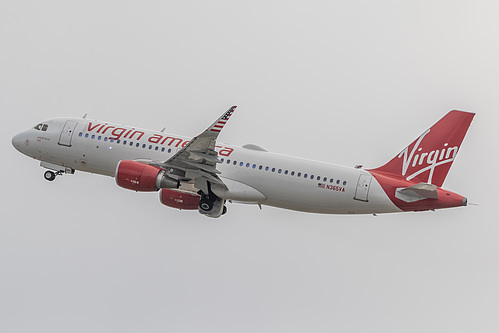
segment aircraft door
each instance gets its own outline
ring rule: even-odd
[[[368,202],[368,195],[372,177],[370,174],[361,174],[359,178],[356,190],[354,199],[362,201]]]
[[[67,146],[69,147],[71,146],[71,142],[74,131],[78,123],[74,121],[68,120],[65,124],[61,132],[59,141],[59,145]]]

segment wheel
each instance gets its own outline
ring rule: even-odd
[[[47,171],[44,173],[44,177],[47,181],[51,181],[55,180],[56,176],[57,175],[53,172],[51,171]]]
[[[202,196],[199,203],[199,207],[204,211],[210,211],[213,207],[213,202],[208,198],[210,197]]]

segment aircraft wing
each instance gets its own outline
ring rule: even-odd
[[[155,163],[153,164],[166,170],[169,175],[175,176],[181,181],[189,181],[194,180],[194,186],[205,193],[209,193],[208,182],[212,185],[220,187],[224,190],[228,190],[226,186],[218,176],[219,172],[216,167],[217,163],[221,163],[215,150],[216,142],[219,134],[236,108],[236,106],[232,106],[210,126],[203,132],[194,138],[180,150],[168,160],[162,163]]]

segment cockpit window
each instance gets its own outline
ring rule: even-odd
[[[34,129],[43,131],[47,131],[48,127],[48,125],[47,124],[43,124],[41,123],[37,125],[34,128]]]

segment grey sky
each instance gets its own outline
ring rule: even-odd
[[[168,2],[162,1],[5,1],[0,3],[0,108],[6,125],[1,132],[3,190],[0,229],[0,332],[469,332],[496,332],[499,325],[499,256],[495,173],[497,166],[499,89],[499,4],[494,1],[360,1],[251,1]],[[161,205],[156,194],[134,193],[117,187],[112,178],[80,173],[47,183],[37,162],[18,153],[10,144],[11,136],[45,119],[60,116],[83,116],[148,128],[155,128],[189,136],[197,135],[233,103],[240,106],[220,136],[222,142],[240,145],[254,142],[272,151],[346,165],[363,164],[372,168],[384,163],[452,108],[478,113],[444,186],[480,205],[444,211],[373,216],[326,216],[231,204],[227,215],[214,222],[194,212],[181,212]]]

